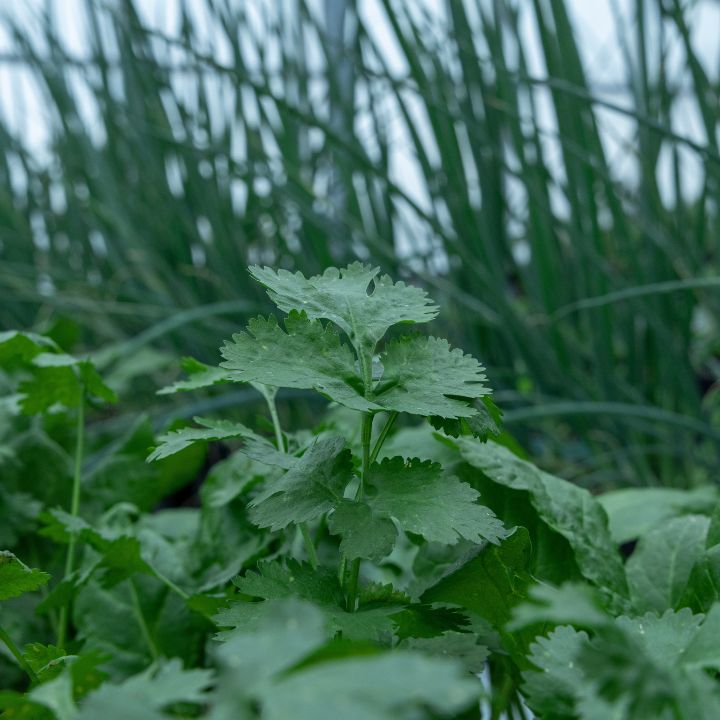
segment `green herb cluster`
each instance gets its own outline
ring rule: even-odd
[[[492,402],[482,364],[442,340],[402,329],[431,320],[439,311],[423,291],[379,274],[377,269],[357,263],[312,277],[255,267],[250,270],[285,317],[257,317],[223,345],[218,368],[185,359],[186,378],[159,392],[169,394],[243,382],[252,385],[266,400],[268,420],[254,429],[230,419],[198,418],[192,426],[172,428],[156,440],[146,417],[119,438],[85,423],[86,409],[101,413],[116,399],[89,359],[69,357],[49,338],[15,331],[0,334],[0,356],[7,393],[0,407],[0,650],[0,717],[51,720],[202,718],[334,719],[451,718],[715,719],[720,716],[720,515],[716,488],[621,490],[597,496],[533,466],[501,425],[501,414]],[[282,388],[318,392],[333,403],[315,428],[283,428],[275,399]],[[198,506],[166,507],[161,501],[202,474]],[[232,452],[208,469],[207,444],[219,441]]]

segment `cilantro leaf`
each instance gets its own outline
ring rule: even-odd
[[[218,420],[197,417],[193,420],[203,427],[190,427],[168,432],[158,438],[158,445],[147,458],[148,463],[168,457],[183,450],[198,441],[215,441],[236,438],[252,439],[256,441],[263,440],[251,430],[242,424],[226,420]]]
[[[220,649],[218,654],[227,671],[221,677],[216,709],[222,717],[240,717],[252,703],[263,717],[272,720],[284,720],[289,717],[304,720],[341,717],[356,720],[393,720],[400,715],[424,720],[438,714],[456,714],[472,703],[481,692],[477,681],[469,678],[460,664],[443,658],[429,657],[411,651],[375,652],[369,655],[361,647],[356,655],[351,645],[344,656],[325,659],[319,652],[326,638],[325,621],[322,609],[294,600],[267,602],[266,615],[250,628],[235,633]],[[314,652],[319,659],[313,662]]]
[[[119,720],[131,717],[143,720],[153,720],[168,717],[162,710],[177,703],[205,704],[209,699],[208,691],[213,681],[213,671],[200,669],[184,670],[180,659],[171,659],[140,674],[131,677],[118,684],[106,684],[88,696],[82,706],[77,720],[92,720],[103,717],[107,720]]]
[[[355,410],[366,411],[381,408],[364,398],[362,382],[355,368],[355,357],[351,349],[342,343],[338,334],[331,326],[309,319],[305,313],[292,312],[285,320],[285,331],[274,317],[258,317],[250,321],[246,332],[238,333],[220,349],[225,361],[220,365],[231,372],[231,380],[262,383],[269,386],[303,389],[313,389],[331,399]]]
[[[267,485],[251,503],[250,519],[260,526],[278,530],[292,523],[301,523],[319,517],[333,508],[342,500],[344,490],[352,478],[351,452],[346,448],[344,439],[336,435],[320,436],[306,451],[304,455],[277,481]]]
[[[329,319],[345,332],[359,353],[371,353],[390,327],[400,323],[415,323],[428,322],[438,315],[438,309],[422,289],[400,282],[394,283],[388,275],[378,276],[379,269],[356,262],[343,269],[329,268],[321,275],[306,278],[299,272],[294,274],[284,270],[275,271],[270,268],[250,267],[250,274],[267,288],[271,299],[283,312],[304,311],[310,319]]]
[[[375,390],[373,400],[387,410],[409,413],[424,416],[438,416],[442,418],[469,418],[477,414],[477,410],[471,406],[471,400],[489,394],[491,390],[485,385],[486,377],[483,366],[475,359],[458,348],[452,349],[446,340],[416,335],[411,335],[398,338],[390,342],[381,357],[383,375]]]
[[[320,568],[313,570],[311,566],[289,559],[285,564],[277,562],[266,562],[259,564],[257,572],[249,571],[242,577],[235,578],[233,582],[242,593],[266,601],[261,603],[238,602],[219,612],[214,618],[219,627],[235,629],[220,634],[220,639],[229,639],[237,632],[252,630],[260,625],[275,612],[272,601],[292,598],[310,602],[322,613],[326,635],[330,638],[340,631],[347,638],[355,640],[376,640],[383,633],[389,633],[393,626],[391,617],[402,610],[407,600],[403,598],[393,598],[382,604],[371,604],[367,607],[360,606],[356,612],[348,612],[345,608],[345,598],[336,573],[330,568]]]
[[[506,534],[502,522],[496,518],[490,509],[477,503],[479,493],[469,485],[453,477],[445,477],[440,464],[414,459],[406,462],[403,458],[396,457],[371,465],[365,499],[375,513],[395,518],[404,530],[423,536],[427,540],[453,545],[461,538],[479,543],[485,540],[497,544]]]
[[[363,502],[345,499],[340,502],[328,520],[329,531],[333,534],[342,536],[340,547],[341,552],[349,559],[364,558],[377,562],[391,553],[397,538],[397,530],[393,522],[386,516],[375,514],[370,506]]]
[[[23,563],[12,553],[8,551],[0,551],[0,601],[21,596],[26,593],[35,591],[46,584],[50,578],[49,574],[36,569],[31,569]]]
[[[164,387],[157,392],[158,395],[165,395],[205,388],[218,384],[230,382],[229,376],[229,372],[223,368],[207,365],[191,357],[184,357],[181,361],[181,367],[189,377],[186,379],[178,381],[169,386]]]

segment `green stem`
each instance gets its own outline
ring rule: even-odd
[[[286,452],[286,450],[281,427],[274,398],[269,393],[265,395],[272,421],[275,433],[277,447],[280,452]]]
[[[371,462],[370,447],[372,433],[373,415],[370,413],[364,413],[362,417],[361,438],[362,436],[362,467],[360,481],[356,497],[357,501],[363,498],[364,488]],[[360,565],[360,559],[356,557],[351,564],[347,589],[347,610],[353,613],[356,609],[357,601],[357,593]]]
[[[156,578],[164,584],[172,591],[185,601],[189,600],[191,596],[163,574],[155,568],[151,568],[152,572]]]
[[[398,415],[398,411],[392,411],[389,415],[378,437],[370,456],[370,463],[375,462],[380,450],[386,439],[388,434],[394,423]]]
[[[316,570],[318,566],[318,559],[316,549],[308,528],[307,523],[304,522],[299,525],[305,544],[309,560],[313,570]]]
[[[264,393],[275,432],[277,449],[285,454],[286,450],[283,434],[275,401],[274,394],[268,393]],[[317,552],[308,527],[306,523],[300,523],[299,526],[304,542],[309,561],[313,569],[317,569],[318,563]]]
[[[157,661],[159,657],[159,653],[151,634],[144,615],[134,579],[130,577],[129,582],[130,592],[136,617],[145,641],[151,654],[153,661]]]
[[[82,466],[84,447],[84,436],[85,432],[84,419],[85,392],[83,388],[77,414],[76,443],[70,514],[74,518],[79,514]],[[63,649],[67,635],[70,601],[60,609],[58,624],[57,645]],[[77,540],[77,536],[71,533],[67,553],[64,574],[64,579],[68,578],[74,570]]]
[[[37,676],[29,664],[20,650],[5,630],[0,625],[0,640],[5,644],[20,666],[26,673],[33,684],[38,682]]]

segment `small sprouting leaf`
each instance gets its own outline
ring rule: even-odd
[[[21,596],[26,593],[35,591],[46,584],[50,578],[49,574],[36,569],[31,569],[23,563],[12,553],[8,551],[0,551],[0,601]]]
[[[480,494],[469,485],[453,477],[445,477],[440,464],[414,459],[409,461],[396,457],[371,466],[366,491],[366,501],[376,514],[395,518],[404,530],[420,535],[429,541],[452,544],[463,538],[478,543],[484,540],[497,544],[506,534],[502,523],[488,508],[477,503]]]
[[[378,406],[364,398],[362,382],[355,368],[355,357],[351,349],[341,342],[339,334],[329,325],[325,326],[319,321],[311,320],[303,313],[292,312],[285,320],[285,331],[281,328],[274,317],[258,317],[250,321],[246,332],[237,333],[220,349],[225,361],[220,365],[229,371],[232,380],[245,382],[255,382],[276,387],[303,389],[312,389],[341,404],[359,411],[380,410]]]
[[[387,410],[409,413],[424,416],[438,416],[444,418],[470,418],[477,414],[477,410],[470,404],[472,400],[489,394],[490,390],[485,383],[486,377],[483,366],[475,359],[458,348],[452,349],[446,340],[416,335],[399,337],[390,342],[381,357],[383,374],[375,389],[373,400]]]
[[[115,392],[106,385],[89,359],[79,359],[64,353],[60,349],[52,340],[34,334],[11,331],[0,334],[0,364],[8,366],[19,363],[31,372],[31,376],[26,379],[20,384],[19,391],[21,395],[20,405],[24,413],[29,415],[44,412],[56,406],[67,408],[77,407],[87,395],[111,403],[117,400]]]
[[[229,372],[223,368],[207,365],[191,357],[186,357],[181,360],[181,367],[189,377],[186,379],[178,381],[169,386],[160,389],[157,394],[161,395],[165,395],[205,388],[218,384],[228,383],[230,381],[228,376]]]
[[[271,300],[284,312],[303,311],[312,319],[326,319],[334,323],[346,333],[359,353],[371,352],[390,327],[400,323],[419,323],[431,321],[438,313],[438,308],[420,288],[400,282],[394,283],[388,275],[378,276],[379,269],[356,262],[343,269],[329,268],[321,275],[305,278],[302,274],[256,266],[250,268],[251,275],[267,288]]]
[[[251,503],[251,520],[260,526],[278,530],[292,523],[300,523],[314,519],[329,511],[341,502],[345,488],[352,478],[351,452],[345,447],[345,441],[338,435],[326,435],[318,438],[280,479],[268,485]]]

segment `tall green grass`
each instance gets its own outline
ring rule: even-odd
[[[350,1],[323,4],[292,0],[277,5],[206,0],[204,22],[183,3],[178,35],[151,28],[130,0],[108,3],[85,1],[87,57],[68,51],[52,12],[31,22],[3,19],[14,45],[1,63],[31,74],[50,120],[49,162],[28,146],[23,128],[0,122],[0,322],[3,327],[47,325],[60,316],[81,321],[87,346],[115,344],[106,361],[122,365],[148,345],[214,359],[218,339],[267,306],[244,272],[248,263],[264,263],[313,272],[360,257],[416,282],[424,282],[443,305],[443,331],[486,362],[509,427],[538,458],[587,484],[692,484],[718,467],[720,439],[712,384],[718,379],[720,287],[718,84],[693,43],[697,4],[634,2],[632,22],[617,18],[626,75],[617,97],[590,82],[568,6],[561,0],[447,2],[440,21],[418,4],[378,0],[387,37]],[[619,159],[607,142],[621,121],[630,129]],[[701,120],[701,140],[687,132],[688,107]],[[537,39],[542,68],[528,55],[528,26]],[[414,158],[413,183],[405,183],[408,167],[397,170],[398,155]],[[693,168],[699,196],[686,195],[687,168]],[[618,159],[634,169],[634,178],[622,172]]]

